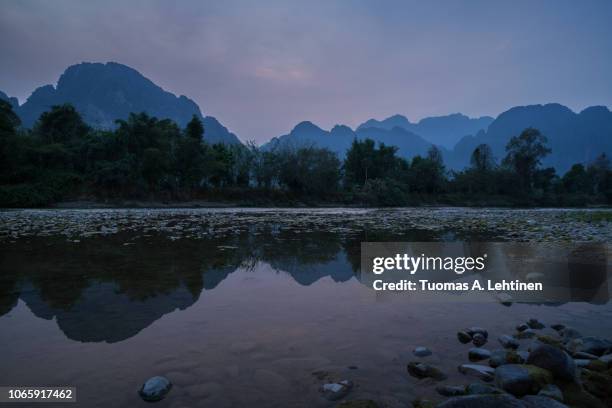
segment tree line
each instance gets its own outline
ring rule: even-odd
[[[129,199],[175,201],[200,200],[221,200],[247,205],[335,204],[340,205],[394,206],[428,204],[517,206],[522,205],[577,206],[610,204],[612,200],[612,173],[609,160],[603,152],[593,163],[575,165],[561,177],[552,168],[542,168],[542,159],[551,153],[545,136],[537,129],[529,128],[511,138],[506,147],[506,155],[498,162],[488,145],[480,144],[472,153],[469,167],[460,172],[446,170],[441,150],[433,145],[424,157],[416,156],[410,160],[398,156],[396,147],[374,142],[370,139],[354,140],[343,161],[331,150],[309,146],[262,149],[251,143],[244,145],[208,144],[201,120],[195,115],[183,130],[172,120],[155,118],[144,113],[132,114],[125,120],[118,120],[114,130],[94,129],[87,125],[74,107],[68,104],[55,106],[42,114],[31,130],[23,129],[10,104],[0,100],[0,207],[25,207],[46,206],[62,200],[85,199],[116,201]]]

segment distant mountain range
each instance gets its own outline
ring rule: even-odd
[[[425,118],[415,123],[410,122],[405,116],[395,115],[383,120],[370,119],[353,130],[347,126],[338,125],[327,131],[308,121],[301,122],[287,134],[273,138],[261,148],[269,150],[288,146],[295,147],[310,145],[328,148],[343,158],[353,140],[368,138],[398,147],[398,154],[408,159],[418,155],[424,155],[433,144],[440,147],[448,168],[458,170],[468,165],[471,153],[478,144],[485,143],[490,145],[498,161],[505,156],[505,146],[510,138],[528,127],[536,127],[548,138],[552,153],[544,161],[544,166],[551,166],[564,173],[573,163],[588,163],[603,152],[612,157],[612,114],[607,107],[595,106],[576,113],[561,104],[547,104],[515,107],[504,112],[496,118],[489,117],[471,118],[459,113],[443,116]],[[132,112],[146,112],[159,118],[171,118],[183,127],[194,115],[203,119],[205,130],[205,139],[212,143],[239,144],[240,140],[213,117],[203,116],[197,104],[185,96],[177,96],[164,90],[132,68],[116,63],[83,63],[71,66],[62,74],[56,86],[48,85],[36,89],[23,105],[19,105],[18,100],[0,92],[0,98],[10,102],[26,127],[31,127],[42,112],[57,104],[72,103],[90,125],[99,128],[112,128],[116,119],[124,119]]]
[[[558,172],[562,173],[566,171],[575,163],[589,163],[603,152],[612,157],[612,114],[607,107],[600,106],[590,107],[579,113],[575,113],[565,106],[558,104],[547,104],[511,108],[494,119],[485,117],[475,119],[459,114],[424,119],[415,124],[411,123],[403,116],[396,115],[381,121],[371,119],[360,125],[354,131],[345,126],[337,125],[328,132],[309,122],[301,122],[288,134],[273,139],[263,148],[272,149],[287,146],[296,147],[306,145],[312,145],[328,148],[343,157],[353,140],[368,138],[390,145],[397,146],[399,155],[409,159],[417,155],[424,155],[433,144],[441,148],[446,165],[450,169],[460,170],[469,165],[470,155],[478,144],[485,143],[490,145],[495,156],[499,162],[505,155],[505,147],[510,138],[521,133],[525,128],[532,127],[538,128],[548,139],[552,153],[543,161],[543,165],[555,167]],[[456,138],[457,142],[450,149],[447,144]]]
[[[70,102],[80,112],[87,123],[96,128],[114,128],[116,119],[126,119],[131,112],[145,112],[161,119],[169,118],[184,127],[194,114],[202,119],[206,130],[204,138],[212,143],[240,143],[239,139],[213,117],[204,117],[196,103],[185,96],[177,96],[164,90],[132,68],[118,63],[110,62],[106,63],[82,63],[68,67],[60,77],[56,86],[48,85],[37,88],[23,105],[19,106],[15,98],[11,98],[11,102],[25,127],[32,127],[41,114],[52,106]],[[9,99],[3,92],[0,98]]]

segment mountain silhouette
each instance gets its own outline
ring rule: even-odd
[[[205,128],[205,139],[211,143],[240,143],[239,139],[212,117],[204,117],[196,103],[185,96],[177,96],[164,90],[132,68],[115,62],[106,63],[81,63],[68,67],[60,77],[56,86],[48,85],[37,88],[26,101],[15,109],[25,127],[32,127],[41,114],[54,105],[70,103],[80,112],[86,122],[96,128],[114,128],[116,119],[126,119],[130,113],[145,112],[150,115],[162,119],[168,118],[173,120],[183,128],[194,114],[203,120]]]
[[[594,160],[600,153],[612,154],[612,114],[607,107],[599,106],[589,107],[577,114],[561,104],[545,104],[514,107],[501,114],[491,123],[486,131],[482,131],[473,136],[467,136],[460,140],[450,152],[446,152],[445,157],[450,168],[460,169],[468,165],[471,153],[478,144],[485,143],[489,145],[498,161],[505,156],[505,147],[511,137],[518,135],[526,128],[531,127],[539,129],[548,139],[548,146],[552,149],[552,153],[543,160],[543,167],[554,167],[558,173],[564,173],[575,163],[587,164]]]
[[[401,115],[395,115],[381,121],[371,119],[358,126],[358,130],[366,128],[378,128],[390,130],[396,127],[402,128],[420,136],[433,144],[451,149],[461,138],[467,135],[473,135],[481,130],[485,130],[495,120],[491,117],[485,116],[478,118],[471,118],[460,113],[447,115],[434,117],[427,117],[421,120],[417,123],[412,123],[405,117]]]

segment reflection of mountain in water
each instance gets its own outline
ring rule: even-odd
[[[344,282],[356,276],[352,271],[350,263],[345,252],[339,252],[335,258],[326,262],[311,264],[306,264],[296,261],[292,262],[288,260],[278,261],[272,261],[271,265],[273,268],[287,272],[297,283],[304,286],[308,286],[322,278],[329,276],[335,282]]]

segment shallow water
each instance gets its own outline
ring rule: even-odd
[[[612,307],[608,299],[552,305],[519,304],[506,307],[494,302],[455,302],[443,297],[425,302],[407,293],[377,293],[360,280],[359,253],[361,241],[544,240],[551,230],[561,237],[579,230],[583,239],[607,242],[610,227],[604,223],[581,224],[568,210],[535,211],[430,209],[426,210],[115,210],[21,211],[0,213],[0,385],[76,386],[78,399],[77,407],[129,407],[148,406],[136,393],[143,381],[154,375],[166,375],[175,385],[160,407],[230,406],[309,407],[336,405],[323,399],[318,389],[325,381],[349,379],[357,385],[347,398],[370,398],[393,407],[407,406],[417,397],[435,398],[435,381],[410,378],[405,369],[415,346],[427,345],[434,353],[425,359],[446,372],[452,385],[474,382],[456,371],[457,364],[466,363],[468,346],[457,343],[456,330],[475,325],[487,327],[493,342],[498,335],[512,333],[515,326],[533,316],[545,322],[571,325],[585,334],[611,336]]]

